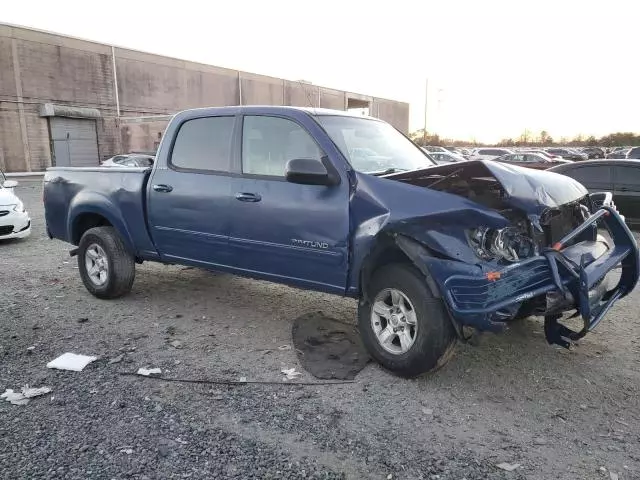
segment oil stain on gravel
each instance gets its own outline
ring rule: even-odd
[[[326,316],[320,312],[314,312],[299,317],[293,322],[292,333],[294,345],[300,362],[305,370],[320,379],[329,379],[352,380],[366,365],[371,360],[362,343],[358,332],[355,326],[346,324]]]

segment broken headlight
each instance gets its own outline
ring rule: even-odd
[[[487,260],[505,260],[509,262],[515,262],[531,256],[535,253],[534,244],[532,240],[527,236],[523,234],[515,227],[508,227],[500,229],[493,229],[485,227],[479,227],[468,232],[468,240],[470,245],[478,257]]]

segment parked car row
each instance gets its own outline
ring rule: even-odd
[[[561,164],[571,162],[562,157],[540,150],[523,150],[515,151],[510,149],[490,148],[483,148],[477,149],[470,155],[465,156],[459,153],[455,153],[450,151],[435,151],[423,146],[423,150],[429,158],[439,165],[465,161],[468,160],[492,160],[537,169],[546,169]]]
[[[422,147],[427,153],[452,153],[463,157],[467,159],[493,159],[508,154],[532,151],[540,153],[544,153],[552,157],[560,157],[566,160],[579,161],[594,159],[609,158],[627,158],[640,159],[640,147],[600,147],[594,146],[582,147],[479,147],[470,149],[462,147],[429,145]]]
[[[611,159],[632,159],[636,160],[640,159],[640,147],[631,147],[627,148],[621,148],[611,152],[606,155],[606,158]]]

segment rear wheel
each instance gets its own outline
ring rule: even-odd
[[[456,333],[441,299],[434,298],[422,275],[413,266],[404,264],[392,264],[381,268],[375,272],[370,282],[367,300],[361,300],[358,310],[359,329],[364,343],[371,355],[386,368],[404,377],[411,377],[427,372],[434,371],[446,363],[452,356],[456,341]]]
[[[78,266],[83,283],[89,292],[100,299],[112,299],[120,297],[130,292],[135,276],[135,259],[126,249],[121,237],[113,227],[96,227],[85,232],[80,241],[78,251]]]

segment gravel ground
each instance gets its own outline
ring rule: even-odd
[[[132,294],[117,301],[101,301],[90,296],[81,284],[74,259],[68,258],[68,245],[45,238],[40,183],[23,181],[17,191],[32,214],[35,231],[27,240],[0,243],[0,389],[48,385],[54,391],[21,407],[0,401],[0,468],[2,478],[189,478],[510,479],[585,479],[640,478],[639,342],[639,292],[618,303],[599,328],[571,352],[546,346],[540,322],[531,319],[517,323],[504,335],[483,335],[477,346],[459,345],[454,359],[436,374],[408,381],[390,375],[375,364],[369,364],[351,384],[335,386],[250,385],[234,386],[171,383],[142,377],[119,375],[143,367],[160,367],[168,377],[282,381],[281,368],[299,367],[294,351],[277,349],[291,343],[291,321],[303,312],[320,311],[348,323],[355,320],[355,303],[351,300],[177,266],[140,265]],[[67,351],[100,357],[81,373],[45,369],[46,362]],[[509,473],[495,466],[503,462],[521,464]],[[315,381],[306,372],[301,380]]]

